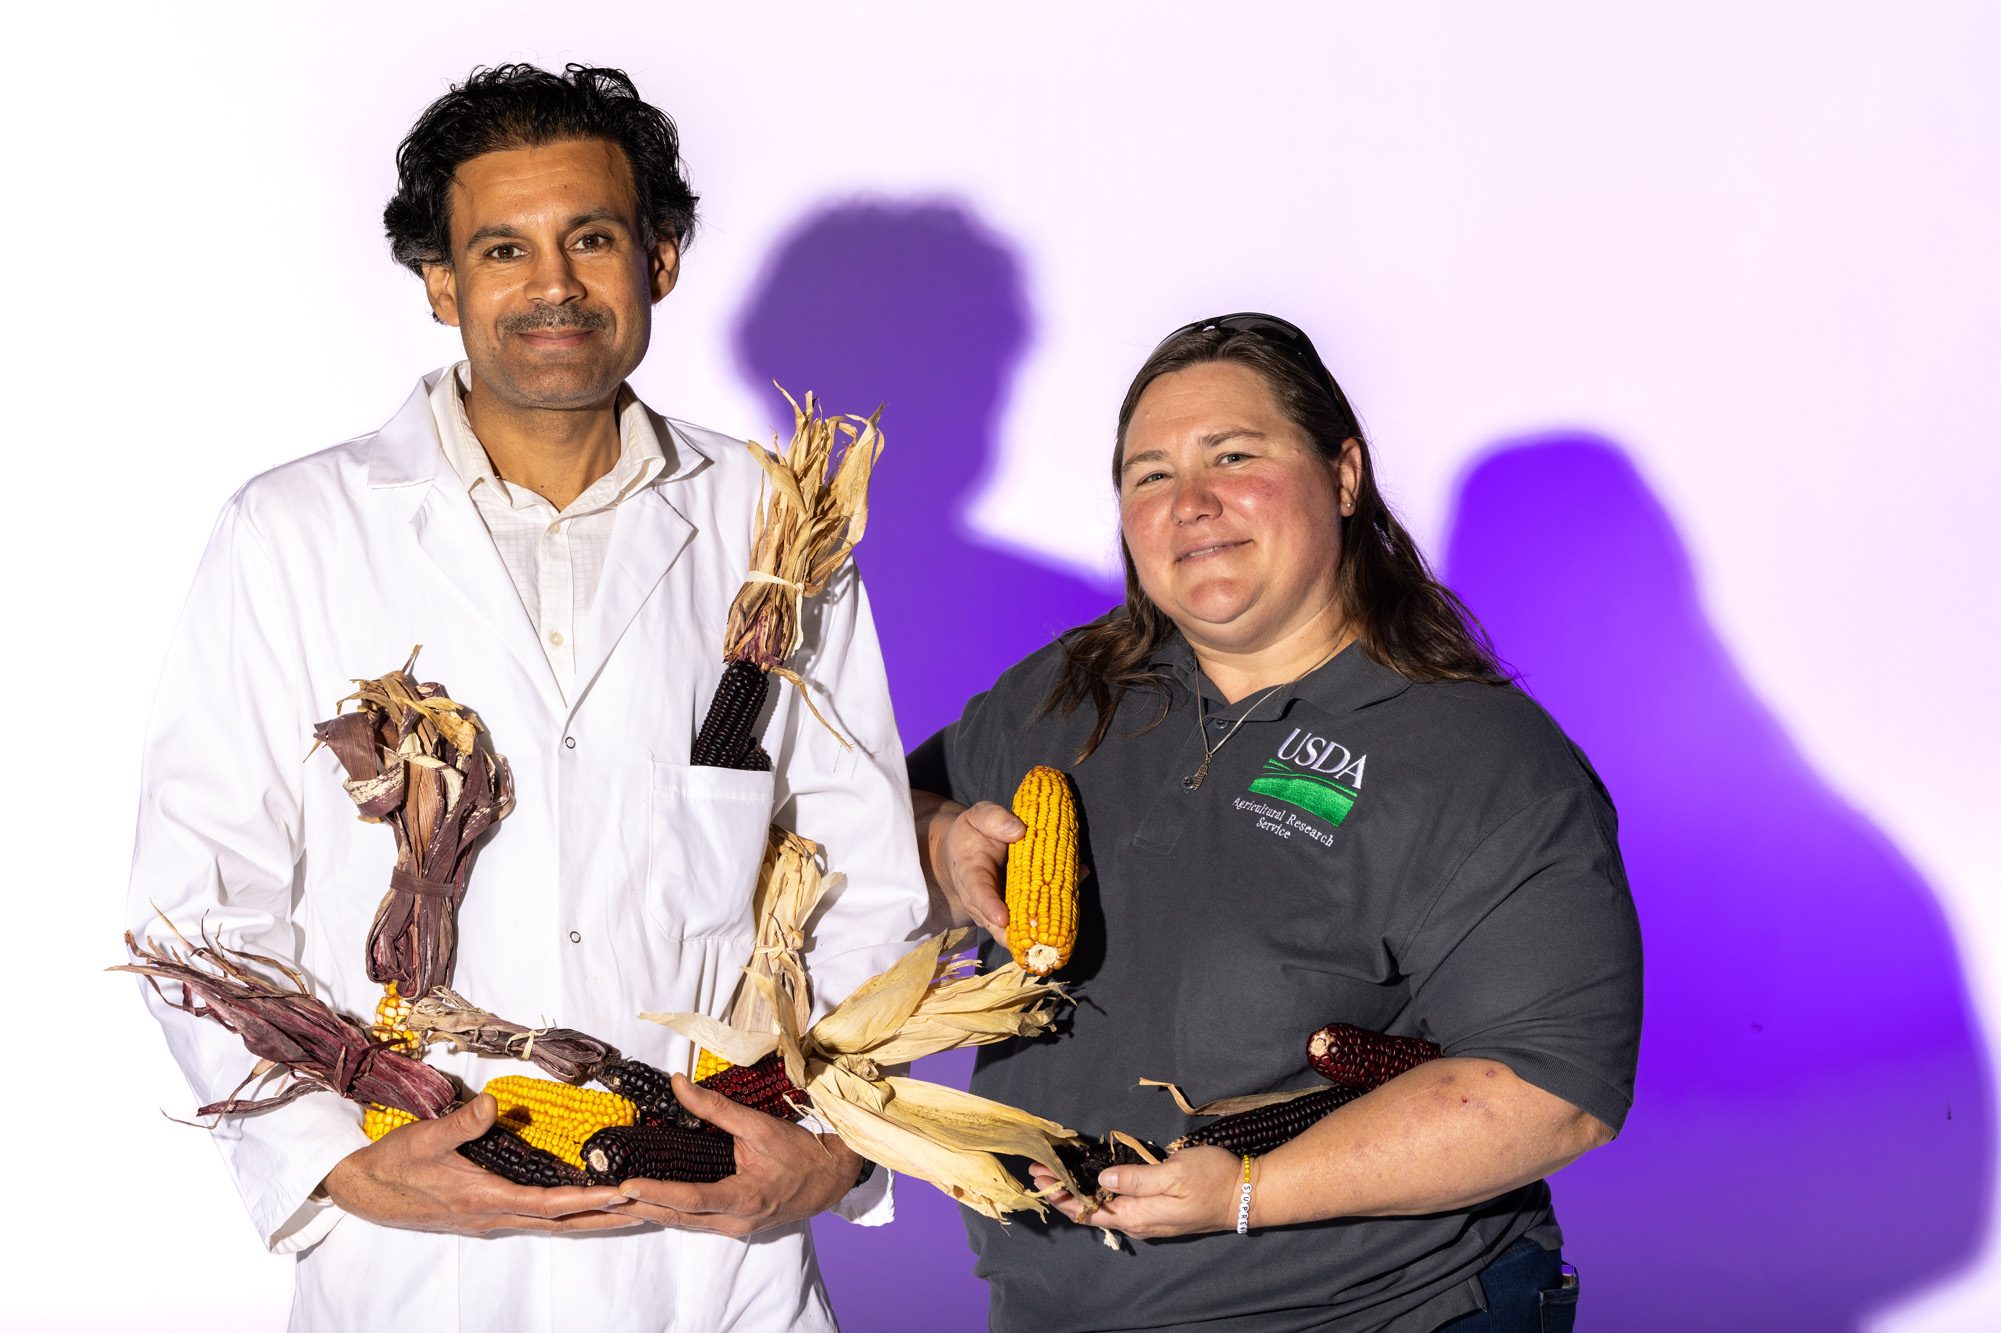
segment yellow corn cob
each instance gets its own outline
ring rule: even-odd
[[[636,1123],[635,1103],[614,1093],[576,1087],[551,1080],[509,1074],[491,1079],[483,1090],[493,1095],[499,1104],[497,1124],[530,1144],[582,1169],[582,1145],[599,1129]]]
[[[368,1103],[365,1108],[363,1123],[364,1132],[371,1141],[378,1140],[391,1130],[414,1121],[417,1117],[405,1111],[375,1103]]]
[[[714,1075],[732,1067],[732,1063],[702,1048],[699,1052],[692,1080],[698,1083]]]
[[[1041,977],[1068,963],[1077,934],[1079,866],[1077,844],[1077,814],[1067,777],[1054,767],[1038,766],[1026,773],[1013,798],[1013,812],[1027,827],[1027,834],[1008,849],[1006,878],[1007,934],[1014,960],[1026,971]]]
[[[420,1044],[406,1023],[413,1006],[413,1001],[400,995],[396,983],[392,981],[384,986],[384,994],[376,1007],[374,1024],[370,1028],[371,1036],[401,1052],[414,1053]]]

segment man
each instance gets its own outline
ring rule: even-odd
[[[618,71],[572,67],[562,76],[518,64],[480,72],[428,108],[399,151],[399,187],[384,216],[397,257],[422,277],[434,317],[461,330],[467,361],[429,376],[383,430],[257,477],[225,506],[172,647],[147,744],[131,901],[135,926],[156,931],[154,908],[183,929],[295,966],[343,1012],[368,1014],[381,992],[366,978],[363,943],[394,859],[389,831],[359,822],[328,752],[299,759],[354,677],[381,675],[423,643],[418,672],[479,712],[514,771],[518,802],[482,854],[461,913],[456,988],[493,1013],[596,1033],[632,1057],[685,1070],[688,1045],[637,1012],[723,1009],[754,941],[749,900],[772,821],[820,842],[848,882],[814,930],[810,962],[822,1007],[897,958],[921,925],[926,899],[907,834],[908,800],[875,634],[852,569],[820,599],[794,661],[849,750],[788,691],[778,692],[765,735],[775,773],[690,767],[690,743],[720,672],[725,611],[746,572],[759,470],[738,441],[653,415],[624,385],[647,349],[652,305],[671,292],[695,214],[672,125]],[[491,1097],[366,1143],[356,1107],[325,1092],[219,1125],[214,1134],[265,1244],[299,1256],[293,1328],[831,1328],[804,1220],[831,1205],[863,1220],[886,1220],[886,1182],[836,1139],[767,1118],[680,1083],[686,1105],[739,1136],[737,1175],[721,1184],[532,1189],[480,1171],[453,1151],[493,1122]],[[254,1063],[232,1033],[162,1005],[151,1001],[200,1100],[225,1097]],[[470,1089],[523,1065],[431,1052]]]

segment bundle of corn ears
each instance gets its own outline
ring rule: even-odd
[[[503,1020],[481,1009],[450,988],[439,986],[412,1006],[402,1026],[421,1044],[448,1043],[457,1050],[493,1057],[530,1061],[557,1080],[579,1085],[592,1079],[605,1064],[620,1060],[619,1050],[604,1041],[577,1030],[564,1028],[530,1028]]]
[[[238,1035],[260,1062],[236,1092],[269,1072],[284,1071],[291,1079],[276,1095],[246,1100],[235,1095],[199,1108],[200,1115],[240,1115],[270,1109],[322,1088],[361,1103],[380,1103],[426,1119],[441,1115],[456,1103],[456,1089],[444,1075],[371,1038],[367,1030],[313,996],[300,975],[276,960],[231,950],[204,937],[197,946],[168,923],[178,945],[150,940],[141,945],[129,932],[124,939],[134,962],[109,969],[144,975],[162,998],[179,1009],[216,1022]],[[179,984],[180,999],[170,997],[162,982]],[[277,980],[259,969],[258,964],[283,976]]]
[[[792,443],[782,454],[752,442],[747,445],[765,472],[768,486],[759,503],[749,576],[732,603],[724,633],[724,672],[693,748],[695,765],[762,770],[772,766],[755,730],[772,673],[792,682],[818,718],[802,679],[783,664],[802,643],[802,600],[820,594],[865,533],[869,477],[884,444],[876,413],[869,417],[823,418],[813,393],[807,393],[804,407],[785,393],[796,418]]]
[[[375,680],[357,681],[357,691],[342,702],[355,708],[314,726],[315,740],[331,749],[348,775],[344,785],[364,821],[388,823],[396,840],[396,860],[389,891],[380,904],[366,944],[370,979],[395,986],[402,997],[421,997],[452,980],[457,950],[457,921],[480,836],[512,810],[512,773],[475,712],[451,700],[441,684],[416,682],[410,674],[418,649],[403,667]]]
[[[1056,1148],[1078,1140],[1074,1130],[1011,1106],[922,1080],[887,1074],[885,1068],[951,1049],[1040,1034],[1051,1026],[1062,992],[1053,984],[1035,979],[1011,962],[992,972],[978,974],[971,959],[956,954],[966,935],[957,930],[926,941],[802,1033],[801,1008],[778,997],[768,976],[747,968],[745,984],[767,992],[777,1031],[744,1031],[699,1014],[642,1014],[674,1029],[725,1059],[748,1067],[777,1051],[791,1084],[805,1091],[813,1111],[861,1156],[933,1184],[954,1199],[994,1218],[1018,1209],[1044,1212],[1043,1200],[1013,1177],[998,1159],[1005,1154],[1048,1164],[1067,1188],[1073,1186]]]

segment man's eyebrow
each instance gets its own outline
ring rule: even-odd
[[[466,248],[470,249],[485,241],[521,239],[522,233],[520,229],[508,224],[490,224],[477,230],[467,239]],[[568,231],[594,223],[611,222],[629,227],[628,220],[612,209],[596,209],[572,217],[565,225],[564,230]]]
[[[1130,469],[1140,463],[1160,460],[1166,457],[1166,451],[1162,449],[1152,449],[1138,453],[1127,455],[1121,463],[1120,472],[1122,476]]]

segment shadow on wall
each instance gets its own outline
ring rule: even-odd
[[[1647,1009],[1635,1107],[1620,1140],[1560,1174],[1552,1186],[1593,1324],[1635,1332],[1718,1327],[1854,1330],[1870,1313],[1948,1277],[1978,1254],[1990,1190],[1993,1124],[1983,1052],[1955,948],[1932,891],[1865,816],[1827,788],[1749,688],[1702,612],[1685,551],[1666,513],[1618,448],[1593,436],[1561,435],[1506,444],[1472,468],[1461,489],[1445,572],[1533,693],[1589,755],[1613,796],[1645,938]],[[1897,774],[1858,718],[1853,756],[1867,781],[1895,782]],[[1844,669],[1833,645],[1823,669]]]
[[[768,393],[773,379],[796,395],[812,389],[833,412],[867,412],[881,402],[887,446],[872,484],[868,533],[857,551],[880,633],[900,732],[909,747],[958,717],[965,703],[1007,668],[1068,628],[1094,619],[1123,595],[1115,584],[1096,585],[970,536],[962,516],[993,465],[1009,379],[1030,335],[1019,265],[1009,250],[962,209],[947,203],[854,202],[810,215],[780,246],[755,288],[735,334],[737,364],[754,391]],[[985,1327],[987,1304],[955,1205],[927,1184],[900,1185],[894,1224],[868,1230],[826,1217],[815,1224],[824,1276],[841,1324],[851,1333]],[[971,1071],[970,1051],[922,1061],[918,1075],[963,1088]],[[1078,439],[1108,459],[1116,396],[1098,420],[1077,424]]]
[[[1010,251],[957,205],[857,202],[827,209],[806,219],[781,245],[754,290],[734,338],[738,365],[754,390],[769,393],[772,379],[798,395],[811,388],[832,411],[865,413],[881,402],[887,446],[872,485],[868,533],[857,551],[881,635],[901,735],[909,748],[957,716],[968,698],[990,686],[1001,671],[1066,629],[1094,619],[1121,594],[970,536],[962,517],[995,460],[1000,419],[1013,370],[1031,334],[1019,267]],[[1078,439],[1108,455],[1117,401],[1107,401],[1102,420],[1078,423]]]

